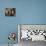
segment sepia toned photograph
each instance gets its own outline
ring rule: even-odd
[[[16,16],[16,8],[5,8],[5,16]]]

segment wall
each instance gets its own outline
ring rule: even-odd
[[[17,24],[46,24],[46,0],[0,0],[0,44],[4,44],[9,42],[8,41],[7,37],[9,33],[9,32],[13,31],[11,32],[17,32]],[[4,9],[7,7],[15,7],[16,9],[16,17],[6,17],[4,13]],[[17,42],[17,41],[16,40],[16,42]]]

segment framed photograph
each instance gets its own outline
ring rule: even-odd
[[[5,16],[16,16],[16,8],[5,8]]]

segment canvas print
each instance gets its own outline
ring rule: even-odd
[[[5,16],[16,16],[16,8],[5,8]]]

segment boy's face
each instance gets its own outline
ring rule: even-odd
[[[14,16],[16,13],[15,8],[6,8],[5,12],[5,16]]]

